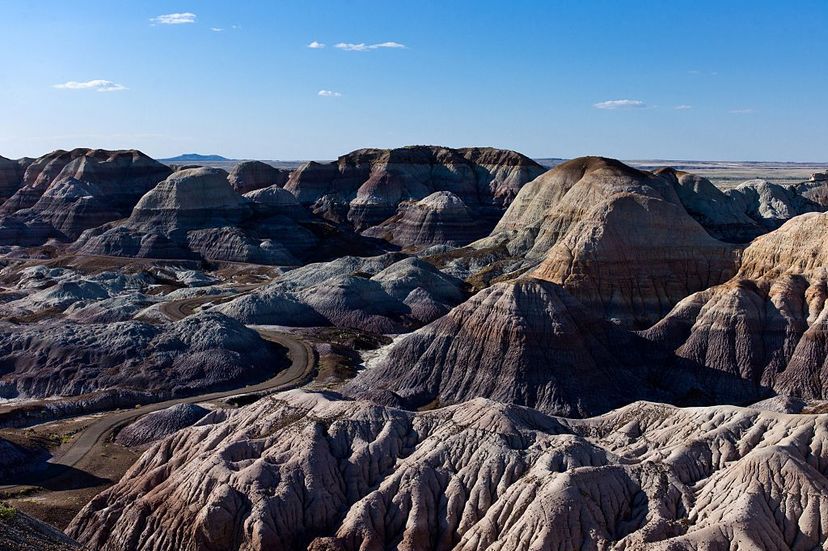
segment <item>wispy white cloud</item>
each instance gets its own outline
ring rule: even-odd
[[[107,80],[97,79],[83,82],[75,81],[69,81],[65,83],[52,85],[53,88],[71,90],[94,90],[98,92],[113,92],[127,90],[128,88],[120,84]]]
[[[315,49],[320,49],[325,47],[326,45],[317,41],[314,40],[307,45],[308,48]]]
[[[383,48],[394,49],[403,49],[407,48],[404,44],[393,41],[384,42],[375,44],[357,43],[346,43],[342,42],[335,44],[335,48],[347,51],[361,51],[359,52],[374,50]]]
[[[339,92],[330,90],[319,90],[318,95],[318,96],[325,97],[340,97],[343,95]]]
[[[692,105],[684,104],[679,104],[681,105],[677,105],[673,108],[676,110],[689,110],[693,108],[693,106]]]
[[[404,44],[392,41],[388,41],[380,43],[371,45],[370,48],[373,49],[380,48],[405,49],[406,47]]]
[[[741,108],[739,109],[732,109],[728,111],[729,113],[734,114],[751,114],[755,111],[751,108]]]
[[[173,13],[160,15],[150,19],[150,21],[156,24],[172,25],[187,24],[195,23],[197,16],[195,13],[189,12],[184,12],[180,13]]]
[[[217,27],[211,27],[210,30],[214,32],[223,32],[224,30],[223,28]]]
[[[610,110],[643,108],[647,106],[643,101],[628,99],[620,99],[616,100],[609,100],[593,104],[593,107],[597,109]]]

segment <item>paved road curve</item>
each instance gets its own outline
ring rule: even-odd
[[[129,423],[146,414],[164,409],[178,404],[210,401],[235,396],[285,390],[303,385],[310,381],[315,365],[314,353],[309,345],[289,334],[263,329],[256,329],[264,339],[286,347],[292,364],[286,369],[281,371],[272,378],[261,383],[236,389],[174,399],[151,404],[128,410],[119,410],[106,414],[83,431],[60,457],[50,459],[49,464],[53,467],[42,471],[42,480],[29,480],[26,484],[0,486],[0,491],[16,490],[24,487],[37,485],[59,475],[63,467],[73,467],[102,445],[116,429]],[[192,313],[195,307],[217,297],[201,297],[166,303],[162,306],[162,311],[173,320],[181,319]]]

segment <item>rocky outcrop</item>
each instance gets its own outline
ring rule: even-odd
[[[795,187],[796,191],[806,199],[820,205],[824,210],[828,209],[828,180],[818,180],[814,181],[811,181],[800,184]]]
[[[218,313],[206,313],[166,325],[155,325],[134,321],[104,324],[52,323],[23,326],[0,324],[0,363],[6,367],[0,379],[0,395],[6,398],[20,396],[28,397],[69,396],[114,388],[129,390],[149,401],[195,393],[209,389],[268,379],[280,366],[276,348],[261,339],[257,333]]]
[[[690,296],[680,302],[666,318],[643,334],[649,338],[675,350],[678,355],[710,368],[737,375],[773,388],[784,394],[805,398],[828,398],[828,378],[825,361],[828,356],[828,312],[826,308],[828,267],[828,213],[811,213],[795,217],[777,230],[758,238],[744,251],[740,270],[730,281]]]
[[[294,390],[232,412],[218,412],[148,449],[120,482],[93,499],[70,524],[68,534],[90,547],[106,551],[127,548],[142,551],[167,550],[168,541],[183,549],[278,549],[351,550],[393,547],[402,550],[443,549],[755,549],[768,550],[823,547],[828,506],[825,499],[826,423],[824,416],[787,415],[725,406],[685,409],[640,402],[598,417],[578,421],[544,415],[530,409],[480,399],[428,412],[415,413]]]
[[[382,223],[364,231],[362,235],[382,239],[406,249],[420,249],[439,244],[456,246],[465,245],[483,236],[487,229],[459,197],[450,192],[443,191],[434,193],[419,201],[401,203],[396,214]]]
[[[282,187],[287,181],[291,171],[279,169],[260,161],[242,161],[233,167],[228,176],[228,180],[233,189],[238,193],[243,194],[271,186],[275,186]]]
[[[468,207],[482,216],[491,227],[520,187],[543,172],[543,167],[517,152],[481,148],[455,150],[436,146],[411,146],[392,150],[376,149],[362,149],[350,153],[329,164],[307,163],[294,172],[285,186],[303,205],[314,205],[317,212],[336,222],[347,222],[359,231],[377,225],[396,213],[398,205],[404,201],[418,201],[437,191],[448,191],[459,197]]]
[[[386,255],[382,257],[362,259],[348,256],[329,263],[309,265],[289,272],[269,285],[216,307],[216,310],[247,324],[272,324],[290,326],[319,326],[330,325],[379,333],[401,333],[436,319],[465,298],[462,282],[442,273],[432,266],[416,258],[400,260],[398,255]]]
[[[132,447],[145,445],[166,437],[184,428],[191,426],[211,411],[196,404],[182,403],[163,410],[150,413],[142,417],[138,420],[128,425],[118,432],[115,441],[122,445]]]
[[[557,284],[532,279],[523,279],[513,283],[500,283],[482,291],[441,318],[395,342],[379,364],[365,371],[346,386],[346,393],[358,396],[371,395],[375,389],[388,389],[409,407],[460,402],[479,396],[534,407],[550,413],[570,415],[589,415],[603,412],[639,399],[680,403],[719,403],[726,400],[747,403],[767,392],[735,377],[677,362],[637,335],[593,315]]]

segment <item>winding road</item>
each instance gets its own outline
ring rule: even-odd
[[[60,476],[70,468],[74,467],[90,454],[96,451],[107,441],[114,431],[144,415],[179,404],[211,401],[230,397],[286,390],[304,385],[311,380],[315,366],[315,357],[312,349],[309,345],[290,334],[259,328],[257,331],[263,339],[280,345],[286,348],[291,362],[290,366],[264,382],[235,389],[174,399],[150,404],[133,409],[113,411],[104,415],[83,430],[60,456],[51,458],[48,462],[50,467],[36,474],[40,479],[30,479],[22,484],[0,486],[0,491],[8,492],[39,485]],[[211,296],[172,301],[163,304],[160,309],[168,318],[174,321],[191,315],[199,305],[215,300],[220,297]]]

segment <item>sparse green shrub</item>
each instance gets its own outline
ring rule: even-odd
[[[17,510],[13,507],[0,503],[0,521],[4,521],[6,522],[12,520],[16,516]]]

